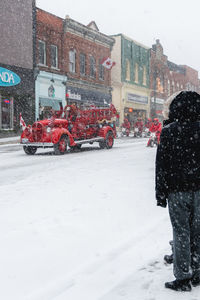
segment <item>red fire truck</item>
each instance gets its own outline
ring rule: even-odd
[[[80,109],[73,105],[67,105],[65,108],[53,113],[51,118],[35,122],[32,126],[30,125],[26,126],[21,135],[21,140],[20,142],[26,154],[30,155],[34,155],[38,148],[53,148],[56,155],[68,153],[70,149],[77,149],[81,148],[82,144],[88,143],[92,144],[98,141],[100,148],[112,148],[116,134],[115,120],[119,117],[115,108],[112,104],[107,108],[100,108],[92,107],[85,109]]]

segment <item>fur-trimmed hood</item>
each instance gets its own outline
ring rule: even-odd
[[[171,96],[166,100],[164,104],[163,115],[165,120],[169,120],[170,122],[177,121],[177,120],[182,122],[185,121],[200,121],[200,96],[198,93],[191,91],[183,91],[181,92],[177,92]]]

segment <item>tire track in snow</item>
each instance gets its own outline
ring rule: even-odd
[[[168,223],[168,217],[163,217],[151,226],[147,226],[143,231],[134,235],[132,239],[123,243],[114,249],[106,253],[99,258],[92,262],[88,262],[85,266],[65,278],[58,279],[54,281],[53,286],[50,282],[49,286],[26,298],[26,300],[78,300],[82,299],[93,300],[99,300],[106,294],[119,284],[126,278],[143,267],[151,261],[152,261],[152,256],[157,257],[156,249],[159,247],[160,252],[160,244],[164,245],[163,248],[163,254],[168,245],[168,239],[171,233],[167,232],[163,233],[163,228],[166,223]],[[162,236],[162,240],[157,240],[158,236]]]

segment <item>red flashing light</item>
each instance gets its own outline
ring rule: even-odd
[[[7,104],[10,104],[10,100],[6,99],[2,100]]]

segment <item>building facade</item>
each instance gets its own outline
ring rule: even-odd
[[[178,65],[168,60],[168,57],[164,54],[162,45],[157,38],[156,44],[152,45],[150,56],[150,84],[151,106],[151,118],[157,117],[161,120],[163,119],[162,113],[164,101],[170,96],[176,92],[183,90],[191,90],[199,92],[199,85],[198,72],[192,68],[184,65]]]
[[[112,51],[112,60],[116,62],[116,66],[112,69],[111,76],[113,90],[112,95],[113,102],[117,109],[120,113],[120,126],[126,116],[132,124],[140,117],[144,120],[149,117],[150,109],[150,101],[149,78],[149,59],[150,49],[147,47],[121,34],[117,34],[119,35],[112,36],[115,40],[115,44]]]
[[[51,114],[51,109],[59,110],[61,105],[64,107],[66,104],[65,96],[66,92],[66,86],[67,78],[64,71],[63,63],[64,59],[63,54],[63,19],[56,16],[38,8],[36,10],[36,66],[35,97],[35,120],[39,119],[48,118]]]
[[[34,117],[34,72],[33,68],[34,64],[34,52],[33,48],[34,38],[35,14],[35,2],[31,0],[23,0],[19,1],[9,0],[0,2],[1,20],[2,25],[1,30],[0,57],[0,135],[4,135],[13,134],[19,130],[19,114],[22,113],[24,120],[31,123]]]
[[[67,104],[93,104],[100,106],[111,103],[112,99],[111,90],[111,79],[110,72],[102,66],[101,62],[104,57],[110,57],[112,47],[114,43],[113,39],[99,32],[98,28],[94,21],[87,26],[79,23],[67,17],[63,19],[37,8],[36,60],[37,64],[36,95],[36,100],[35,104],[36,112],[36,119],[43,117],[48,117],[51,109],[59,110],[61,103],[63,107]]]
[[[64,69],[67,76],[67,84],[66,89],[67,103],[75,103],[94,104],[97,106],[103,106],[112,102],[111,89],[111,78],[110,71],[104,68],[101,63],[103,58],[111,56],[111,52],[114,42],[113,38],[106,36],[100,32],[95,22],[93,21],[87,26],[79,23],[66,16],[64,23],[64,47],[63,51],[64,55]]]

